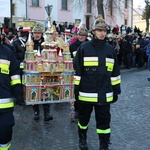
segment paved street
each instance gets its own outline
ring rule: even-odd
[[[111,127],[112,129],[110,150],[150,150],[150,82],[147,81],[147,77],[150,77],[148,70],[135,68],[130,70],[121,70],[122,80],[121,89],[122,87],[122,92],[117,103],[112,105],[111,109],[112,117]],[[71,123],[69,115],[69,103],[62,103],[60,104],[53,104],[51,113],[54,117],[54,120],[47,122],[43,122],[43,111],[41,106],[41,118],[38,122],[33,121],[33,113],[32,106],[27,106],[23,108],[17,106],[14,113],[16,121],[16,124],[14,128],[14,131],[11,150],[79,150],[78,145],[77,122]],[[98,135],[96,134],[94,113],[93,112],[91,119],[87,136],[88,136],[88,141],[89,150],[98,150],[99,146]]]

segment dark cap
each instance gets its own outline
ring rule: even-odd
[[[21,30],[21,34],[20,35],[21,37],[28,36],[30,34],[28,33],[30,32],[26,31]]]
[[[9,28],[8,31],[9,32],[14,32],[14,29],[13,28]]]
[[[19,31],[23,30],[23,27],[19,27],[17,31],[17,32],[21,32]]]

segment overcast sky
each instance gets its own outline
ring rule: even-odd
[[[133,4],[134,8],[136,8],[140,5],[143,7],[145,7],[145,0],[133,0]]]

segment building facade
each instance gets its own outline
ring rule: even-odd
[[[45,6],[49,5],[47,4],[53,5],[52,11],[51,14],[51,23],[54,19],[57,22],[65,22],[78,24],[81,22],[85,24],[89,30],[92,26],[93,22],[98,14],[97,5],[96,0],[83,0],[83,3],[79,3],[79,0],[12,0],[13,6],[12,4],[13,9],[12,20],[13,26],[17,28],[18,26],[18,21],[20,20],[27,19],[43,23],[45,26],[47,21],[48,16],[45,10]],[[104,0],[103,6],[104,8],[105,19],[108,24],[112,27],[116,25],[120,26],[122,25],[126,25],[132,27],[133,23],[133,0]],[[4,23],[4,18],[0,17],[0,22]]]
[[[144,9],[140,7],[136,8],[134,8],[133,11],[133,24],[134,28],[135,26],[141,30],[139,31],[141,31],[145,32],[146,30],[146,20],[144,19],[142,19],[142,15],[144,11]]]

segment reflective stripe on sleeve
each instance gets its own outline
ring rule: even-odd
[[[0,104],[2,104],[6,103],[13,102],[13,98],[3,98],[1,99],[0,100]]]
[[[14,102],[9,102],[11,103],[6,103],[0,104],[0,109],[9,108],[14,107]]]
[[[20,75],[15,75],[11,76],[11,85],[20,84],[21,84]]]
[[[24,63],[22,61],[20,64],[20,68],[24,68]]]
[[[116,77],[111,77],[111,83],[112,85],[116,85],[121,83],[121,76],[120,75]]]
[[[113,92],[109,92],[111,93],[106,93],[106,102],[110,102],[113,101]]]
[[[74,83],[75,85],[79,85],[80,83],[81,77],[79,76],[74,75]]]

